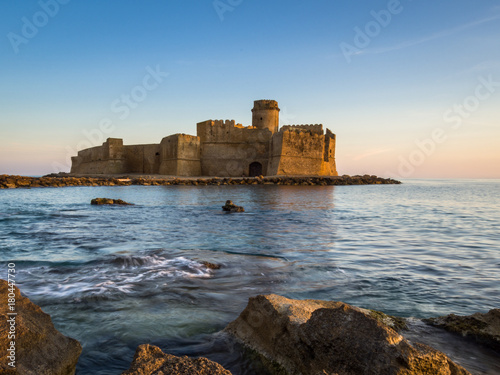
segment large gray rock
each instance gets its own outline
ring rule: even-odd
[[[435,318],[427,319],[426,322],[445,329],[452,332],[458,333],[464,336],[470,336],[474,338],[478,341],[486,344],[495,349],[500,350],[500,309],[493,309],[486,313],[477,313],[467,316],[460,316],[453,314]]]
[[[188,358],[187,356],[181,357],[163,353],[161,349],[155,346],[146,344],[140,345],[137,349],[131,367],[121,375],[158,375],[162,374],[175,375],[231,375],[231,373],[218,364],[205,358]]]
[[[241,343],[254,350],[262,356],[272,372],[279,373],[312,375],[325,374],[352,375],[356,374],[377,375],[425,375],[462,375],[469,374],[466,370],[452,362],[446,355],[423,344],[411,344],[392,328],[397,326],[398,321],[384,314],[354,307],[344,303],[314,300],[293,300],[275,295],[261,296],[250,298],[246,308],[237,319],[228,325],[225,330],[236,337]]]
[[[41,308],[22,295],[16,286],[13,290],[14,296],[13,298],[7,281],[0,279],[0,318],[2,322],[0,334],[0,346],[2,350],[0,354],[0,374],[47,375],[70,375],[75,373],[75,367],[82,349],[79,342],[63,335],[55,329],[49,315],[43,312]],[[15,369],[8,365],[12,359],[7,349],[12,346],[13,341],[15,349]],[[15,310],[9,310],[7,302],[9,297],[15,299]],[[6,324],[7,320],[15,318],[15,325]],[[7,315],[14,312],[18,315]]]

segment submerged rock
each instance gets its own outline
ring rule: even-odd
[[[242,206],[238,206],[234,204],[231,200],[227,200],[224,206],[222,206],[223,211],[230,212],[244,212],[244,208]]]
[[[460,316],[453,314],[435,318],[426,319],[425,322],[434,326],[440,327],[452,332],[458,333],[464,336],[470,336],[479,341],[497,350],[500,350],[500,309],[493,309],[486,313],[477,313],[467,316]]]
[[[349,375],[353,374],[380,375],[408,375],[417,374],[461,375],[470,374],[465,369],[451,361],[446,355],[428,346],[419,343],[411,344],[393,329],[390,324],[396,327],[401,324],[385,314],[359,308],[340,302],[313,300],[298,301],[275,295],[260,296],[250,298],[248,305],[238,318],[227,326],[225,330],[234,336],[239,341],[259,354],[272,373],[313,375],[328,374]]]
[[[41,308],[22,295],[17,287],[12,291],[6,280],[0,280],[0,294],[1,298],[0,311],[3,326],[0,336],[0,345],[3,349],[0,355],[0,374],[53,375],[71,375],[75,373],[75,368],[82,349],[78,341],[63,335],[55,329],[49,315],[43,312]],[[8,309],[8,298],[15,298],[15,311]],[[8,363],[13,361],[10,354],[14,354],[15,370]],[[13,318],[16,325],[8,325],[4,323]],[[15,348],[15,353],[6,351],[11,347]],[[6,315],[14,312],[18,315]],[[8,333],[6,327],[9,327]]]
[[[187,356],[181,357],[163,353],[161,349],[152,345],[145,344],[139,346],[136,350],[130,369],[122,373],[122,375],[155,375],[159,374],[178,375],[230,375],[232,374],[217,363],[204,358],[188,358]]]
[[[133,204],[126,202],[120,199],[100,198],[96,198],[91,200],[91,204],[94,205],[133,205]]]
[[[206,261],[202,261],[201,263],[207,268],[209,269],[216,270],[221,268],[221,265],[214,263],[213,263]]]

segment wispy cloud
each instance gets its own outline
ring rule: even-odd
[[[449,36],[463,31],[477,26],[497,20],[500,20],[500,13],[495,15],[491,16],[481,19],[462,25],[435,33],[421,38],[407,41],[391,46],[373,49],[366,49],[359,52],[362,54],[379,54],[393,51],[402,49],[421,44],[434,40]]]

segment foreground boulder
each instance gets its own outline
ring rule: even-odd
[[[244,208],[242,206],[238,206],[234,204],[231,200],[227,200],[224,206],[222,206],[223,211],[230,212],[244,212]]]
[[[468,316],[460,316],[453,314],[436,318],[427,319],[426,322],[435,326],[441,327],[452,332],[458,333],[464,336],[470,336],[474,338],[478,341],[492,347],[493,349],[500,350],[500,309],[493,309],[486,313],[478,313]]]
[[[49,315],[44,313],[39,306],[35,305],[27,298],[21,295],[17,287],[10,288],[6,280],[0,280],[0,313],[2,322],[2,328],[0,332],[0,347],[4,349],[0,354],[0,374],[47,375],[70,375],[75,373],[75,367],[82,349],[78,341],[63,335],[55,329]],[[8,298],[15,298],[15,305],[13,310],[9,309]],[[8,320],[14,317],[15,325],[5,324]],[[15,347],[15,351],[6,351],[10,347]],[[15,361],[15,369],[8,364]],[[10,313],[17,313],[17,315],[7,315]]]
[[[397,326],[395,320],[384,314],[354,307],[344,303],[314,300],[293,300],[275,295],[251,297],[246,308],[237,319],[228,325],[225,330],[234,336],[239,341],[262,356],[270,371],[276,373],[313,375],[326,374],[351,375],[359,374],[374,375],[405,375],[418,374],[461,375],[470,374],[466,370],[452,362],[445,354],[423,344],[411,344],[393,329],[390,325]]]
[[[94,205],[133,205],[133,204],[126,202],[120,199],[100,198],[96,198],[91,200],[91,204]]]
[[[176,375],[231,375],[231,373],[218,364],[205,358],[199,358],[177,357],[173,355],[163,353],[161,349],[152,345],[145,344],[138,347],[135,354],[130,368],[121,375],[157,375],[161,374]]]

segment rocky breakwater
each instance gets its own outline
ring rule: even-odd
[[[196,186],[217,185],[294,185],[309,186],[318,185],[322,186],[333,185],[361,185],[384,184],[399,184],[402,182],[389,178],[378,177],[373,175],[351,176],[346,175],[333,177],[297,177],[287,176],[265,177],[249,177],[233,178],[211,177],[189,178],[168,178],[160,176],[135,177],[133,176],[102,176],[97,177],[79,176],[72,176],[65,174],[54,174],[41,177],[33,177],[4,175],[0,175],[0,189],[17,188],[54,187],[85,186],[107,186],[152,185],[191,185]]]
[[[238,318],[227,326],[225,331],[232,335],[240,342],[258,354],[272,373],[281,374],[298,374],[311,375],[328,374],[349,375],[353,374],[380,375],[424,375],[461,375],[470,374],[465,369],[451,361],[446,355],[428,346],[407,341],[396,330],[401,327],[402,321],[381,313],[359,308],[340,302],[313,300],[293,300],[275,295],[261,295],[250,299],[248,305]]]
[[[79,342],[63,335],[55,329],[49,315],[44,313],[39,306],[34,304],[27,298],[22,296],[18,288],[4,280],[0,280],[0,297],[2,302],[0,306],[0,318],[2,322],[2,327],[0,333],[0,346],[3,350],[0,354],[0,374],[49,375],[71,375],[75,373],[75,368],[82,349]]]
[[[136,350],[133,361],[129,369],[121,374],[124,375],[153,375],[158,374],[181,375],[230,375],[232,374],[217,363],[204,358],[188,358],[187,356],[181,357],[163,353],[161,349],[155,346],[146,344],[139,346]]]
[[[130,180],[126,179],[106,178],[102,177],[98,178],[82,177],[54,177],[50,176],[38,177],[14,176],[10,175],[0,175],[0,189],[25,188],[54,187],[86,186],[115,186],[113,185],[124,186],[131,185]]]

